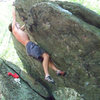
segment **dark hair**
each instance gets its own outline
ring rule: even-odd
[[[12,32],[12,23],[10,23],[8,29],[9,27],[9,31]]]

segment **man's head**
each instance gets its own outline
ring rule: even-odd
[[[12,32],[12,23],[10,23],[8,29],[9,27],[9,31]]]

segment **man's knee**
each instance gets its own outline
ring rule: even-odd
[[[48,58],[50,57],[48,53],[43,53],[42,57],[45,58],[45,57]]]

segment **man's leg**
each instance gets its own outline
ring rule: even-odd
[[[43,56],[43,64],[42,62],[43,66],[43,67],[45,75],[45,80],[47,80],[49,82],[54,83],[54,81],[49,74],[48,67],[49,69],[49,55],[47,53],[43,53],[42,58]]]
[[[62,75],[63,76],[67,73],[63,71],[62,71],[57,68],[56,67],[52,60],[50,58],[49,60],[49,67],[54,70],[57,74],[58,75]]]
[[[49,63],[49,67],[55,71],[56,71],[56,72],[60,70],[57,68],[56,67],[52,60],[50,58]]]
[[[42,62],[45,75],[46,76],[50,75],[49,74],[48,70],[49,62],[49,55],[46,53],[45,52],[42,56],[43,58],[43,62]]]

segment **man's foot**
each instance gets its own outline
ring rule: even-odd
[[[56,72],[58,76],[65,76],[66,74],[66,72],[59,70]]]
[[[45,79],[46,80],[51,83],[55,83],[53,79],[53,78],[50,77],[52,76],[49,76],[45,77]]]

